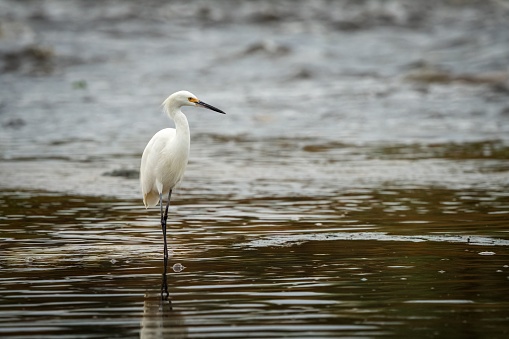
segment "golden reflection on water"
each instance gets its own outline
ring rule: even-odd
[[[4,333],[36,333],[50,338],[59,333],[115,333],[130,336],[137,333],[142,337],[233,336],[254,331],[263,336],[297,335],[313,337],[409,335],[409,329],[423,334],[432,329],[441,335],[452,336],[475,334],[487,327],[501,334],[508,318],[507,283],[509,279],[509,257],[507,229],[509,194],[501,191],[426,189],[399,189],[388,187],[375,190],[355,189],[334,197],[289,197],[207,201],[196,199],[180,200],[173,206],[169,236],[172,252],[168,266],[168,299],[161,298],[163,271],[162,243],[157,214],[138,207],[139,203],[89,197],[67,196],[43,192],[3,192],[0,196],[2,243],[0,297],[2,301],[0,325]]]

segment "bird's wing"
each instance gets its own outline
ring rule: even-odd
[[[176,133],[176,130],[172,128],[167,128],[162,130],[161,130],[154,135],[146,146],[142,155],[140,170],[140,181],[144,202],[146,207],[157,205],[159,198],[159,193],[156,187],[156,174],[157,162],[163,149],[168,142],[173,139]]]

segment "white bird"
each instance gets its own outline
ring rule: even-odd
[[[156,133],[151,139],[145,148],[142,156],[140,170],[140,181],[144,204],[146,208],[156,206],[159,201],[161,213],[161,224],[164,240],[164,258],[168,259],[168,254],[166,236],[166,225],[169,207],[172,191],[178,183],[182,180],[188,161],[190,146],[190,134],[189,125],[186,117],[180,108],[183,106],[191,106],[207,108],[220,113],[225,114],[222,110],[207,104],[200,100],[193,94],[187,91],[179,91],[169,96],[162,104],[164,110],[174,122],[176,128],[165,128]],[[164,215],[163,212],[163,196],[168,195],[168,198]]]

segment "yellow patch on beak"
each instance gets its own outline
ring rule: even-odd
[[[193,103],[197,103],[200,101],[196,98],[190,97],[189,96],[188,101]]]

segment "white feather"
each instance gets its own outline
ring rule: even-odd
[[[188,161],[190,146],[190,132],[188,122],[185,116],[180,109],[181,106],[195,106],[195,103],[189,101],[189,98],[197,98],[188,91],[181,91],[173,94],[166,99],[163,103],[163,107],[165,111],[175,122],[176,129],[168,128],[161,130],[154,135],[146,146],[142,156],[140,171],[140,181],[144,204],[146,208],[156,206],[160,199],[160,194],[166,195],[182,180]]]

